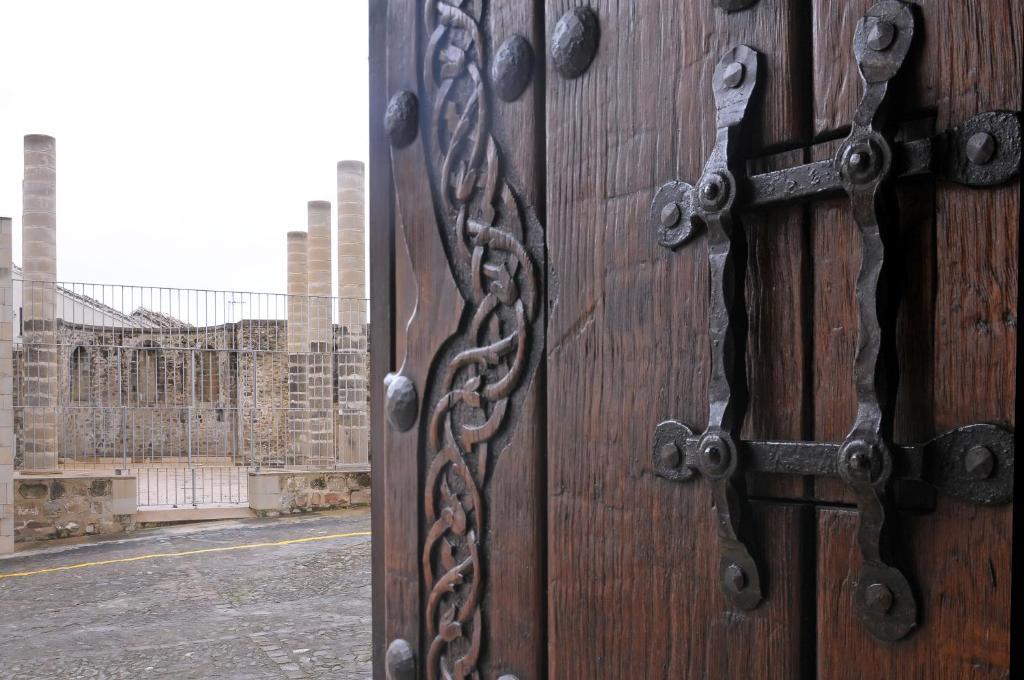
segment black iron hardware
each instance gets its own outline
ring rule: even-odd
[[[392,96],[385,111],[384,120],[384,128],[392,145],[399,148],[407,146],[415,139],[417,133],[418,117],[418,101],[416,95],[411,92],[402,90]]]
[[[887,93],[911,46],[915,19],[911,6],[898,0],[878,0],[857,25],[853,49],[865,88],[849,132],[834,158],[747,178],[737,144],[757,80],[757,52],[741,44],[726,54],[716,68],[712,85],[717,109],[716,143],[696,188],[682,180],[665,183],[655,195],[649,218],[662,246],[676,248],[707,228],[712,288],[709,321],[712,360],[709,425],[701,436],[676,421],[663,422],[656,430],[653,451],[656,474],[672,481],[687,481],[698,472],[712,483],[721,542],[720,572],[722,592],[737,607],[750,610],[762,601],[760,574],[747,528],[743,471],[840,477],[856,495],[860,520],[858,544],[864,559],[855,601],[861,621],[875,637],[889,642],[906,636],[917,623],[917,605],[907,577],[892,561],[889,538],[896,508],[936,492],[981,504],[1009,503],[1013,495],[1014,434],[998,426],[978,423],[947,432],[924,444],[909,446],[892,443],[895,379],[895,297],[886,288],[886,241],[898,223],[892,185],[904,178],[930,174],[973,187],[993,186],[1015,177],[1020,166],[1021,126],[1017,113],[991,112],[977,115],[956,128],[929,138],[894,143],[886,123]],[[745,241],[738,215],[755,207],[846,194],[861,237],[862,262],[856,289],[859,312],[859,342],[853,370],[858,397],[858,412],[846,439],[840,443],[740,441],[739,434],[746,411],[744,274],[746,267]]]
[[[714,0],[714,4],[715,6],[728,12],[734,12],[746,9],[754,5],[759,0]]]
[[[410,644],[406,640],[398,638],[393,640],[388,647],[385,657],[385,672],[387,680],[414,680],[416,673],[416,664],[415,655]]]
[[[415,423],[418,413],[418,397],[415,385],[409,378],[400,374],[390,373],[385,376],[384,381],[386,390],[385,405],[386,417],[392,428],[400,432],[408,431]]]
[[[551,38],[550,54],[556,70],[564,79],[574,79],[585,73],[596,55],[600,36],[599,22],[594,10],[586,6],[580,6],[566,12],[557,22]]]
[[[533,50],[528,40],[520,35],[513,35],[502,43],[495,53],[491,69],[491,77],[496,95],[505,102],[512,102],[519,98],[531,80],[533,73]]]

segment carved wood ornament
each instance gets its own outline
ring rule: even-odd
[[[431,180],[435,214],[451,270],[466,306],[459,332],[442,346],[433,360],[430,384],[425,391],[424,541],[422,550],[423,612],[427,648],[424,663],[427,678],[478,678],[485,622],[482,606],[485,592],[487,481],[497,456],[517,453],[506,449],[516,416],[517,400],[533,377],[542,343],[541,284],[529,244],[544,243],[540,224],[502,170],[502,155],[491,130],[492,87],[481,23],[486,0],[450,4],[441,0],[426,0],[422,18],[426,42],[422,64],[424,103],[430,119],[423,140]]]

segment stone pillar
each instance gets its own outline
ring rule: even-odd
[[[337,164],[338,212],[338,276],[339,286],[338,309],[339,337],[337,341],[336,358],[338,365],[338,397],[337,432],[340,463],[367,463],[369,430],[367,392],[368,362],[366,316],[365,197],[365,170],[362,161],[342,161]]]
[[[307,249],[308,245],[307,233],[302,231],[290,231],[287,235],[287,325],[288,371],[289,375],[288,390],[289,400],[287,465],[307,465],[310,451],[308,420],[307,373],[309,342],[307,329],[308,295]]]
[[[307,381],[307,396],[309,408],[310,454],[308,463],[318,466],[333,466],[334,462],[333,345],[331,261],[331,204],[326,201],[310,201],[308,205],[308,255],[307,264],[309,301],[307,323],[309,346]]]
[[[14,318],[12,268],[12,222],[10,217],[0,217],[0,554],[12,553],[14,549],[14,532],[13,521],[14,515],[13,480],[14,458],[13,401],[13,322]]]
[[[342,307],[341,302],[346,299],[362,299],[366,297],[365,279],[366,275],[365,258],[365,188],[365,177],[364,164],[360,161],[342,161],[337,164],[338,218],[338,256],[339,310],[348,313],[348,307]]]
[[[58,379],[55,290],[56,284],[56,179],[54,138],[43,135],[28,135],[24,137],[23,229],[23,290],[24,384],[23,470],[27,472],[52,472],[58,470],[57,433]]]

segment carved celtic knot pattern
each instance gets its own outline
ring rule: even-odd
[[[468,323],[452,343],[436,375],[435,400],[427,425],[427,466],[424,495],[426,530],[422,556],[422,574],[427,590],[424,614],[429,647],[425,665],[427,678],[478,678],[484,623],[481,607],[484,589],[485,488],[490,468],[501,447],[499,440],[515,394],[529,370],[528,344],[531,326],[537,314],[539,291],[534,263],[525,245],[523,213],[516,195],[502,171],[500,151],[490,131],[490,100],[486,51],[480,26],[484,0],[457,1],[425,0],[423,21],[427,40],[423,62],[423,80],[432,119],[425,142],[434,172],[435,209],[441,222],[453,268],[466,301]]]

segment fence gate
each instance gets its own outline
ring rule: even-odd
[[[92,284],[19,281],[16,272],[14,305],[18,315],[15,338],[15,422],[18,466],[24,470],[52,468],[54,459],[61,470],[110,470],[137,476],[139,507],[188,507],[247,504],[248,471],[260,468],[368,469],[366,301],[263,293]],[[333,338],[333,342],[309,344],[310,331]],[[40,324],[48,309],[52,325]],[[54,456],[48,438],[57,444]]]

